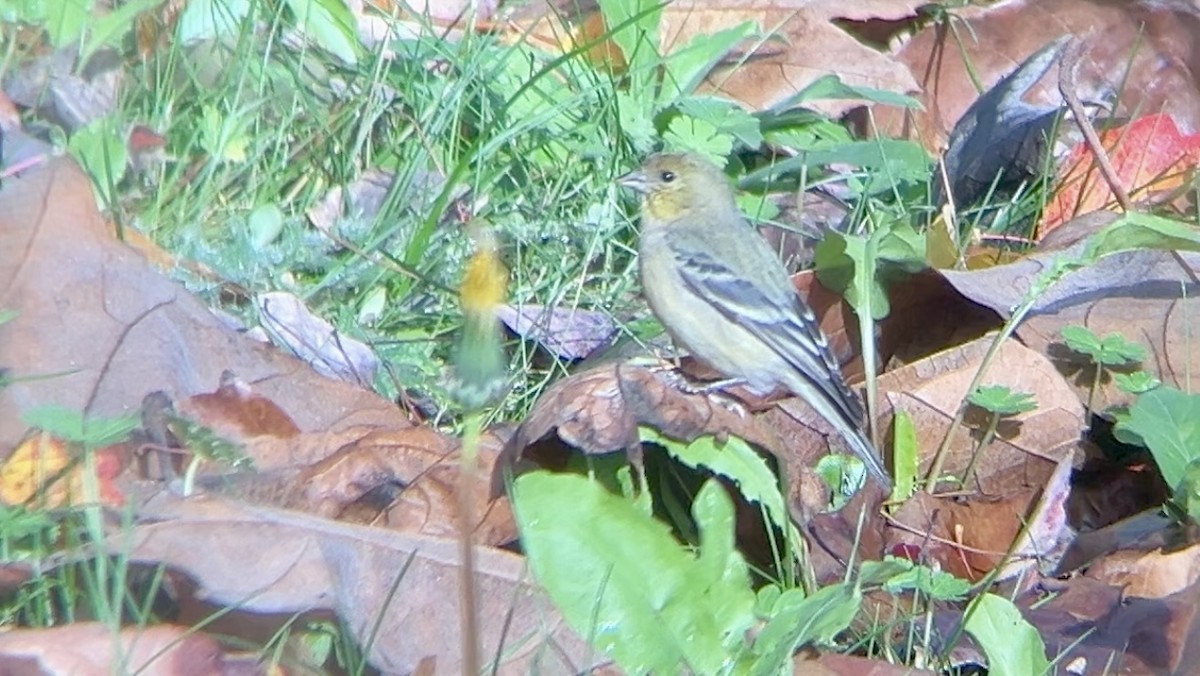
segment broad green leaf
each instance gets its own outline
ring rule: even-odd
[[[867,478],[867,470],[864,462],[856,456],[850,454],[832,453],[824,456],[819,459],[815,468],[817,473],[831,489],[831,499],[829,505],[829,509],[834,511],[839,510],[847,504],[864,484]]]
[[[769,195],[761,193],[739,192],[736,197],[739,209],[743,213],[753,222],[759,223],[772,221],[779,216],[780,210],[774,201],[770,199]]]
[[[909,568],[902,572],[898,572],[890,576],[883,584],[884,589],[890,593],[897,594],[907,591],[916,591],[934,601],[956,601],[964,599],[972,587],[971,583],[944,571],[936,571],[926,566],[909,563]],[[889,559],[895,562],[904,561],[903,559]]]
[[[1188,394],[1172,388],[1160,387],[1140,396],[1129,410],[1127,419],[1118,422],[1118,429],[1130,431],[1142,439],[1151,452],[1168,486],[1175,487],[1179,486],[1184,477],[1185,470],[1190,463],[1200,457],[1200,395]]]
[[[257,207],[252,211],[248,219],[249,238],[252,246],[257,250],[263,249],[276,240],[282,232],[284,223],[284,213],[274,204],[265,204]]]
[[[975,603],[966,621],[965,630],[973,636],[983,649],[988,659],[988,673],[992,676],[1039,676],[1049,671],[1050,663],[1046,656],[1044,644],[1037,630],[1024,619],[1017,607],[1005,598],[992,594],[983,594]]]
[[[1084,262],[1091,262],[1105,256],[1126,251],[1145,249],[1160,250],[1200,251],[1200,231],[1195,226],[1160,217],[1135,212],[1126,214],[1103,229],[1090,238],[1082,256]]]
[[[659,49],[659,34],[663,4],[657,0],[599,0],[599,5],[605,24],[610,32],[610,38],[620,49],[625,58],[630,91],[639,95],[652,93],[660,62]]]
[[[75,132],[67,143],[71,153],[91,177],[97,196],[106,207],[113,204],[117,197],[113,192],[126,173],[128,162],[128,149],[123,135],[118,130],[118,124],[111,116],[96,120]]]
[[[879,260],[896,264],[908,272],[916,272],[928,267],[925,258],[926,246],[926,237],[924,233],[919,233],[909,224],[894,224],[886,228],[880,239],[877,254]]]
[[[314,43],[333,54],[349,65],[355,65],[357,61],[358,43],[355,19],[342,0],[286,0],[288,6],[295,15],[298,29],[312,39]]]
[[[251,9],[250,0],[191,0],[185,4],[176,27],[176,36],[179,43],[184,45],[203,40],[211,40],[235,35],[241,24],[249,14]]]
[[[55,0],[42,3],[40,26],[45,29],[53,47],[58,48],[76,43],[82,35],[86,27],[93,21],[92,12],[94,3],[90,0]],[[26,14],[36,15],[39,11],[31,9]]]
[[[765,676],[779,674],[781,667],[789,663],[796,649],[809,643],[830,644],[836,636],[848,628],[861,605],[861,592],[855,587],[845,584],[835,584],[820,589],[807,598],[800,589],[785,590],[776,601],[770,618],[757,637],[752,649],[756,658],[751,669],[752,674]]]
[[[46,405],[29,410],[22,416],[25,423],[69,442],[95,447],[110,445],[127,439],[130,433],[141,424],[137,416],[130,415],[110,418],[86,417],[78,411],[55,405]]]
[[[1115,383],[1121,391],[1131,394],[1142,394],[1163,385],[1161,381],[1151,373],[1144,371],[1135,371],[1137,372],[1127,374],[1121,373],[1113,373],[1113,379]]]
[[[820,100],[857,99],[919,110],[924,108],[920,102],[912,97],[888,91],[867,87],[850,85],[842,82],[836,74],[829,74],[815,80],[788,100],[775,107],[779,109],[786,109],[801,105],[806,102]]]
[[[903,574],[912,569],[916,564],[909,560],[892,556],[885,556],[883,561],[869,560],[863,561],[858,572],[858,581],[861,586],[874,585],[882,585],[895,576]]]
[[[877,139],[862,141],[853,141],[807,151],[797,159],[810,166],[821,166],[835,163],[852,165],[868,170],[885,171],[896,181],[925,179],[928,174],[930,161],[923,148],[917,144],[910,141],[895,139]]]
[[[902,410],[897,410],[894,421],[894,486],[892,494],[892,499],[900,501],[905,500],[915,492],[919,473],[920,451],[915,426],[910,416]]]
[[[764,459],[744,440],[732,436],[719,443],[713,436],[703,436],[689,443],[680,442],[665,436],[651,428],[642,425],[639,429],[640,440],[644,443],[653,443],[661,446],[672,456],[687,466],[694,468],[702,466],[720,475],[731,479],[746,500],[763,506],[776,526],[789,532],[795,531],[780,490],[778,477],[771,470]]]
[[[717,480],[707,482],[697,496],[692,510],[702,536],[699,556],[680,546],[665,524],[650,517],[629,502],[581,476],[536,471],[515,480],[512,498],[531,570],[580,636],[590,638],[596,647],[612,656],[629,673],[679,673],[682,665],[696,673],[715,673],[724,668],[753,622],[754,598],[745,561],[733,547],[734,506]]]
[[[137,17],[144,12],[161,4],[161,0],[133,0],[126,3],[120,3],[113,10],[91,18],[89,35],[80,51],[79,62],[87,62],[97,49],[106,46],[119,46],[123,38],[134,28]]]
[[[717,64],[733,49],[744,40],[760,30],[755,22],[745,22],[737,26],[710,34],[701,33],[692,38],[690,42],[664,57],[664,75],[663,89],[660,96],[660,103],[666,106],[680,97],[693,93]]]
[[[871,316],[877,320],[884,318],[891,311],[885,290],[874,277],[876,266],[875,246],[868,237],[830,232],[818,244],[814,251],[816,272],[822,285],[843,295],[848,303],[857,310],[869,308]]]

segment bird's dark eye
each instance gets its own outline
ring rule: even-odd
[[[661,171],[660,177],[663,182],[669,183],[674,181],[677,175],[673,172],[668,170]]]

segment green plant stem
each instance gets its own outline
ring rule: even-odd
[[[458,498],[460,517],[460,624],[462,636],[462,674],[478,674],[480,670],[478,635],[478,624],[473,555],[473,533],[475,525],[472,492],[475,482],[478,448],[484,421],[484,415],[476,409],[466,415],[464,422],[464,432],[460,453],[460,471],[458,485]]]
[[[864,371],[866,378],[866,397],[869,439],[878,450],[880,443],[877,419],[878,408],[876,367],[877,357],[874,336],[875,320],[875,309],[872,303],[873,295],[868,291],[864,291],[859,297],[855,309],[860,331],[860,342]],[[878,243],[885,230],[877,227],[868,236],[865,243],[863,259],[863,269],[856,272],[856,282],[860,289],[869,289],[874,282],[878,267]],[[861,279],[865,274],[866,280]]]
[[[868,303],[859,303],[856,313],[860,330],[861,353],[863,361],[863,369],[866,376],[866,398],[870,439],[875,448],[880,449],[880,439],[878,431],[877,414],[878,410],[876,366],[877,358],[873,336],[875,325],[871,310]],[[888,457],[885,451],[884,458]]]
[[[984,357],[980,367],[967,389],[967,394],[975,391],[981,385],[989,367],[1004,343],[1015,333],[1015,329],[1032,309],[1037,297],[1031,292],[1028,298],[1015,310],[1012,316],[1000,330]],[[934,492],[946,458],[953,435],[962,424],[970,405],[965,395],[956,413],[936,452],[927,475],[925,488],[928,493]]]
[[[202,460],[199,456],[194,455],[190,461],[185,471],[183,482],[182,493],[183,497],[188,497],[193,494],[196,475]]]
[[[925,491],[932,493],[936,488],[953,435],[962,424],[969,406],[967,396],[979,388],[991,365],[1005,341],[1013,335],[1016,329],[1033,308],[1037,301],[1045,291],[1072,272],[1085,266],[1096,259],[1095,254],[1086,254],[1079,260],[1056,260],[1044,274],[1032,284],[1021,303],[1015,307],[1010,318],[1000,330],[984,357],[960,404],[957,412],[938,447],[926,478]]]
[[[993,412],[988,426],[973,453],[970,461],[960,480],[960,488],[965,489],[973,476],[978,459],[982,455],[982,451],[991,443],[995,436],[1001,416],[999,413]]]

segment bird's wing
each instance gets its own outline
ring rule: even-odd
[[[813,313],[800,299],[793,287],[762,288],[708,252],[675,242],[674,252],[678,259],[678,269],[684,283],[730,320],[750,331],[781,356],[834,403],[846,420],[856,426],[862,425],[863,413],[857,398],[846,385]],[[768,247],[767,252],[773,259],[759,262],[779,269],[779,276],[786,280],[786,272]]]

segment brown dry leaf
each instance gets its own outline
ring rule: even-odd
[[[386,673],[411,673],[426,657],[435,656],[440,674],[460,671],[459,560],[456,540],[397,533],[328,521],[293,512],[245,505],[207,496],[182,500],[163,494],[144,508],[141,514],[154,523],[145,523],[115,539],[133,562],[163,563],[194,578],[206,600],[253,613],[292,613],[322,608],[334,610],[360,646],[373,636],[368,660]],[[602,660],[574,635],[528,575],[521,556],[482,546],[474,553],[482,653],[487,658],[502,654],[499,673],[577,673],[588,670],[584,659]],[[370,633],[379,621],[378,634]]]
[[[0,91],[0,130],[6,133],[21,128],[20,114],[16,106],[6,93]]]
[[[1015,391],[1033,394],[1038,409],[1008,418],[1001,425],[996,439],[982,454],[976,469],[979,490],[986,495],[1004,495],[1029,485],[1042,486],[1058,462],[1072,459],[1085,423],[1083,408],[1074,392],[1058,373],[1047,358],[1010,339],[1000,349],[985,379],[984,385],[1004,385]],[[938,446],[967,391],[985,353],[994,337],[985,337],[886,374],[880,378],[880,387],[891,407],[905,411],[913,420],[918,433],[918,447],[932,453]],[[971,450],[984,421],[968,416],[966,425],[960,427],[952,443],[944,471],[960,477],[970,460]],[[923,457],[921,471],[928,470],[931,457]]]
[[[497,316],[511,331],[526,340],[533,341],[542,346],[557,358],[568,360],[581,360],[612,344],[617,332],[617,326],[609,313],[572,308],[526,304],[518,306],[504,304],[497,308]]]
[[[1001,322],[995,313],[965,298],[934,271],[922,271],[888,287],[888,298],[892,312],[877,325],[877,352],[879,363],[893,367],[914,362],[951,347],[971,341],[1000,326]],[[859,348],[859,334],[853,308],[838,294],[821,285],[813,271],[809,270],[793,276],[793,280],[800,294],[813,309],[848,382],[860,382],[865,379]]]
[[[339,331],[328,321],[312,312],[300,298],[288,292],[267,292],[255,298],[260,323],[275,344],[297,356],[319,373],[330,378],[336,378],[369,389],[375,379],[379,361],[373,350],[364,343]]]
[[[242,438],[266,435],[285,439],[297,436],[300,432],[294,421],[275,402],[252,391],[249,384],[237,378],[233,371],[225,371],[222,376],[219,388],[214,392],[197,394],[180,403],[178,411],[222,435],[233,435]]]
[[[1083,576],[1076,576],[1065,581],[1045,579],[1017,600],[1025,618],[1037,628],[1046,645],[1048,655],[1059,656],[1060,664],[1076,673],[1177,674],[1193,673],[1196,662],[1195,620],[1199,589],[1195,585],[1164,599],[1123,598],[1120,588]]]
[[[900,93],[912,92],[917,88],[910,72],[892,58],[865,45],[836,25],[833,21],[865,22],[873,20],[892,21],[912,17],[923,3],[905,0],[861,0],[851,3],[835,0],[774,0],[727,0],[717,3],[707,0],[679,0],[664,8],[662,34],[665,54],[682,47],[695,37],[733,28],[746,21],[753,21],[772,36],[751,52],[733,55],[729,64],[718,68],[708,81],[718,91],[744,103],[754,110],[769,108],[783,102],[822,76],[833,74],[849,85],[865,86]],[[829,115],[844,112],[851,104],[845,101],[820,101],[806,104]]]
[[[564,379],[549,388],[507,444],[492,474],[492,495],[501,495],[508,471],[520,472],[532,466],[561,467],[573,453],[604,454],[624,451],[636,465],[642,460],[638,429],[642,424],[680,441],[689,442],[708,434],[720,439],[733,435],[774,456],[783,467],[788,481],[789,507],[796,521],[805,522],[828,507],[828,488],[813,477],[811,468],[818,459],[839,443],[833,430],[798,398],[788,398],[774,406],[737,388],[726,393],[696,394],[680,391],[679,373],[625,364],[602,366]],[[884,496],[872,489],[863,493],[876,503]],[[740,407],[766,409],[750,415],[736,409]],[[853,535],[853,526],[845,532]]]
[[[904,504],[892,518],[886,547],[889,552],[901,547],[915,548],[953,573],[976,581],[990,572],[1003,558],[1012,543],[1027,525],[1030,529],[1004,573],[1008,577],[1058,551],[1066,534],[1065,504],[1071,465],[1084,423],[1082,405],[1046,358],[1011,340],[1002,345],[984,383],[1034,395],[1038,408],[1003,421],[996,439],[980,453],[974,484],[966,486],[972,497],[955,499],[919,494]],[[903,410],[913,421],[918,434],[918,447],[928,452],[921,460],[921,472],[925,472],[954,415],[993,338],[988,336],[881,376],[880,385],[891,408]],[[986,421],[968,416],[966,425],[958,430],[942,471],[961,478]]]
[[[1200,388],[1200,351],[1193,349],[1194,339],[1190,317],[1200,316],[1200,285],[1194,284],[1190,273],[1179,265],[1181,260],[1194,270],[1200,269],[1200,255],[1183,252],[1177,257],[1167,252],[1136,251],[1107,256],[1088,268],[1073,273],[1043,294],[1016,333],[1026,345],[1050,357],[1075,388],[1080,401],[1087,402],[1095,371],[1085,356],[1069,351],[1060,335],[1063,326],[1083,325],[1100,335],[1116,332],[1148,349],[1146,362],[1128,368],[1149,370],[1166,383],[1188,392]],[[1076,257],[1083,241],[1064,250],[1035,254],[1012,264],[967,272],[941,271],[948,281],[966,297],[1005,316],[1021,301],[1030,287],[1058,256]],[[1103,374],[1093,407],[1098,411],[1132,402],[1132,396],[1118,389],[1109,374]]]
[[[908,69],[891,57],[864,44],[836,24],[840,21],[860,24],[876,21],[895,21],[912,17],[923,3],[910,0],[861,0],[851,3],[832,0],[678,0],[663,7],[660,50],[667,54],[686,47],[691,40],[754,21],[764,33],[747,41],[744,50],[735,50],[714,70],[708,80],[708,87],[743,103],[755,111],[782,103],[822,76],[837,75],[844,83],[902,93],[916,91],[917,85]],[[603,35],[603,22],[592,13],[579,19],[579,28],[565,28],[554,17],[555,8],[538,3],[538,10],[524,12],[525,18],[517,18],[522,36],[529,30],[541,46],[557,49],[573,48]],[[827,114],[839,114],[856,104],[847,101],[823,100],[804,104]],[[620,68],[620,59],[611,58],[614,48],[602,42],[590,53],[595,60]]]
[[[503,487],[503,471],[508,464],[522,459],[528,451],[540,451],[536,447],[553,435],[569,448],[592,456],[623,451],[637,457],[639,442],[638,426],[648,425],[673,438],[689,441],[704,435],[735,435],[784,458],[789,457],[789,449],[783,445],[776,431],[757,423],[754,418],[741,416],[718,399],[705,395],[684,393],[668,382],[671,376],[640,366],[619,364],[599,367],[561,380],[547,389],[508,443],[493,478],[493,490],[498,493]]]
[[[931,25],[903,45],[895,55],[919,80],[924,111],[904,111],[877,105],[874,112],[880,135],[914,135],[931,152],[941,147],[958,119],[980,93],[968,73],[973,71],[985,91],[1039,48],[1067,33],[1087,39],[1078,77],[1079,97],[1085,101],[1120,101],[1115,114],[1126,117],[1134,111],[1169,113],[1188,132],[1200,130],[1200,91],[1197,87],[1200,59],[1191,46],[1200,26],[1200,11],[1185,3],[1161,3],[1142,0],[1122,4],[1097,0],[1021,0],[953,10],[953,34],[943,25]],[[1054,77],[1044,79],[1026,99],[1034,105],[1060,106],[1061,102]]]
[[[1056,643],[1065,645],[1073,634],[1082,647],[1093,649],[1099,659],[1090,660],[1090,673],[1167,674],[1192,674],[1200,656],[1200,645],[1197,641],[1197,614],[1200,609],[1200,585],[1193,584],[1164,598],[1123,598],[1113,603],[1113,593],[1098,583],[1091,583],[1080,594],[1100,595],[1108,612],[1094,617],[1073,617],[1068,631]],[[1078,584],[1086,578],[1076,578],[1071,584]],[[1054,611],[1056,604],[1050,603],[1047,608]]]
[[[1037,486],[1029,485],[1020,491],[999,499],[962,501],[954,498],[936,497],[921,491],[905,502],[892,517],[885,551],[917,551],[922,562],[936,562],[936,567],[973,582],[983,579],[1002,561],[1010,545],[1017,536],[1038,492]]]
[[[405,532],[449,536],[459,532],[460,512],[455,493],[459,477],[459,440],[429,427],[394,429],[356,428],[335,433],[327,432],[302,433],[275,403],[250,391],[249,387],[227,371],[217,392],[196,395],[179,404],[179,415],[238,447],[259,471],[224,473],[228,468],[221,463],[205,464],[198,486],[203,490],[264,505],[291,509],[348,522],[378,525]],[[478,455],[481,470],[471,485],[474,505],[488,505],[473,530],[480,544],[500,545],[516,540],[516,528],[506,499],[488,502],[487,488],[478,476],[489,476],[504,440],[503,429],[484,433]],[[159,438],[149,432],[155,416],[145,416],[148,437]],[[183,433],[174,435],[184,448],[189,441]]]
[[[228,673],[225,654],[217,641],[207,635],[196,633],[194,628],[163,625],[124,629],[115,634],[109,625],[96,622],[80,622],[64,626],[41,629],[15,629],[0,633],[0,674],[39,674],[49,676],[96,676],[113,673],[114,665],[122,665],[122,671],[150,676],[207,676]]]
[[[111,49],[98,49],[85,64],[80,61],[78,48],[65,47],[13,65],[5,74],[4,88],[7,95],[18,105],[35,110],[39,119],[61,126],[72,133],[116,111],[118,94],[126,77],[119,54]]]
[[[1195,585],[1200,578],[1200,545],[1192,545],[1182,549],[1166,552],[1161,548],[1146,552],[1129,549],[1115,552],[1089,567],[1087,573],[1088,577],[1122,588],[1125,596],[1160,599]]]
[[[232,370],[293,417],[300,430],[337,431],[360,425],[407,426],[402,414],[392,403],[356,387],[322,378],[294,359],[227,329],[206,306],[156,271],[134,251],[110,237],[96,209],[90,181],[72,161],[62,157],[4,183],[0,197],[0,307],[17,312],[17,318],[0,326],[0,363],[10,365],[17,381],[0,392],[0,444],[13,445],[24,434],[23,412],[40,405],[56,404],[92,415],[109,415],[138,410],[146,392],[163,389],[178,399],[218,382],[221,372]],[[19,378],[48,374],[70,374],[51,378]]]
[[[14,383],[0,392],[0,443],[15,445],[24,433],[23,411],[51,403],[97,416],[138,410],[148,390],[171,392],[184,412],[196,414],[239,443],[264,475],[239,474],[209,477],[201,484],[211,490],[217,485],[253,500],[357,518],[383,516],[390,526],[445,534],[459,518],[446,499],[457,481],[457,465],[447,453],[458,445],[433,430],[405,433],[408,423],[395,405],[369,392],[319,376],[298,361],[227,329],[202,303],[159,274],[135,252],[108,236],[96,209],[90,182],[69,160],[60,160],[6,183],[0,195],[0,299],[0,307],[17,311],[17,318],[0,326],[0,363],[13,365]],[[475,498],[483,516],[476,535],[490,542],[511,540],[513,524],[504,502],[485,508],[482,497]],[[229,392],[185,398],[218,381],[225,371],[234,371],[243,383],[228,382]],[[356,500],[369,498],[369,509],[346,514]],[[69,372],[59,378],[21,380],[21,376]]]
[[[924,669],[917,669],[907,665],[893,664],[877,659],[869,659],[861,656],[840,654],[835,652],[823,652],[818,655],[807,650],[794,656],[792,673],[808,676],[899,676],[903,675],[920,676],[933,676],[936,672]]]
[[[278,468],[253,474],[207,476],[199,485],[207,491],[261,505],[292,509],[345,522],[375,525],[402,532],[449,537],[459,532],[462,517],[455,495],[460,475],[458,440],[430,428],[416,427],[407,429],[349,432],[340,436],[320,435],[312,445],[328,455],[309,464]],[[483,434],[478,454],[479,469],[469,489],[475,509],[474,537],[478,543],[496,546],[516,541],[516,526],[507,499],[490,500],[487,480],[505,440],[494,431]]]
[[[1001,497],[940,497],[921,492],[906,501],[890,519],[885,551],[917,553],[922,562],[936,562],[941,569],[976,582],[990,574],[996,566],[1004,563],[996,581],[1009,579],[1034,567],[1048,572],[1054,568],[1073,534],[1067,528],[1065,503],[1068,495],[1071,463],[1065,459],[1048,475],[1028,475],[1025,485],[1013,487]]]
[[[1071,523],[1084,531],[1092,532],[1136,515],[1142,512],[1159,508],[1170,498],[1171,492],[1146,449],[1118,459],[1107,458],[1101,449],[1097,448],[1086,453],[1090,460],[1073,476],[1072,495],[1069,508]]]

